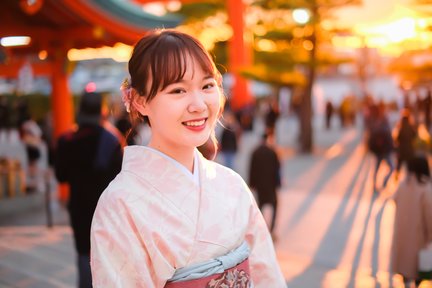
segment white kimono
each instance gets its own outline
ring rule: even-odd
[[[94,287],[164,287],[166,281],[172,277],[176,269],[209,260],[227,253],[237,247],[246,239],[251,251],[249,258],[251,276],[255,287],[276,288],[287,287],[277,262],[272,241],[265,222],[248,187],[240,176],[228,168],[206,159],[197,151],[199,174],[199,186],[171,159],[171,160],[148,148],[141,146],[129,146],[125,148],[122,170],[106,189],[100,198],[93,219],[91,233],[91,264]]]

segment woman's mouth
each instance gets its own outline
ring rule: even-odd
[[[203,128],[206,122],[207,118],[203,118],[205,119],[196,120],[186,121],[181,123],[184,125],[188,128],[193,129],[198,129]]]
[[[205,123],[206,119],[203,119],[201,120],[188,121],[182,123],[187,126],[191,126],[194,127],[201,126]]]

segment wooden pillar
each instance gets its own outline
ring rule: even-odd
[[[244,39],[244,3],[240,0],[227,0],[229,21],[233,31],[233,36],[230,41],[228,47],[230,71],[234,78],[234,82],[230,102],[233,110],[238,110],[253,102],[253,99],[249,91],[246,79],[239,75],[238,70],[241,67],[250,64],[251,58],[251,51]]]
[[[66,65],[67,61],[66,51],[57,51],[55,54],[52,70],[52,77],[51,75],[52,90],[51,101],[54,137],[56,139],[63,133],[73,127],[74,123],[74,113],[72,96],[68,86],[68,74]],[[59,197],[61,201],[66,201],[69,196],[69,187],[62,183],[59,187]]]
[[[52,92],[51,99],[53,118],[54,137],[56,138],[64,132],[72,128],[74,123],[74,116],[73,101],[71,93],[68,86],[68,75],[66,67],[67,58],[65,53],[60,53],[63,55],[58,55],[55,59],[53,64],[52,75]]]

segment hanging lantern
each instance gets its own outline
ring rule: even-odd
[[[36,13],[42,8],[44,1],[45,0],[20,0],[20,6],[21,8],[26,14],[31,15],[35,14]]]

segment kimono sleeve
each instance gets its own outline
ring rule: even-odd
[[[287,287],[287,286],[277,260],[272,240],[266,223],[255,201],[251,192],[249,191],[251,199],[251,204],[249,214],[249,222],[246,234],[246,240],[250,247],[251,251],[249,259],[252,279],[256,288],[264,288],[271,287],[278,288]]]
[[[137,226],[133,217],[126,205],[120,199],[110,199],[106,201],[101,198],[99,202],[93,218],[91,232],[91,264],[93,287],[164,287],[167,279],[171,278],[174,273],[174,269],[157,249],[153,246],[147,245],[146,239],[150,238],[149,235],[142,235],[141,228],[139,233]]]

